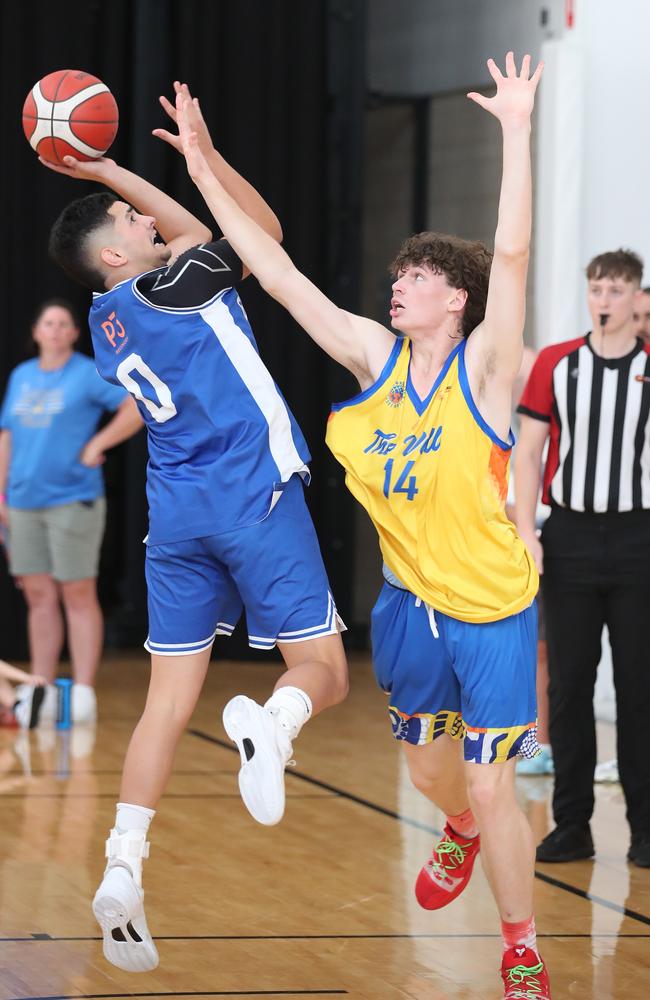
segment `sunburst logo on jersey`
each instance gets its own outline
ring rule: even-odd
[[[385,400],[386,404],[394,408],[400,406],[404,398],[405,386],[404,381],[399,381],[394,383]]]

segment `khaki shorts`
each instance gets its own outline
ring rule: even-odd
[[[48,574],[61,583],[96,577],[98,572],[99,554],[104,531],[106,507],[105,497],[101,497],[91,501],[80,501],[46,508],[32,509],[9,508],[8,546],[10,571],[14,577],[35,574]]]

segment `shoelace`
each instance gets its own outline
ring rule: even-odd
[[[540,1000],[542,993],[542,987],[536,977],[543,972],[544,967],[542,961],[534,967],[527,967],[523,965],[515,966],[507,971],[507,978],[511,984],[523,984],[524,989],[516,988],[512,989],[508,988],[506,995],[507,1000]]]
[[[434,876],[448,878],[447,872],[455,869],[461,866],[464,861],[468,851],[460,844],[448,838],[444,838],[436,847],[432,856],[429,860],[427,864],[432,869]],[[446,860],[438,860],[434,855],[447,856]]]

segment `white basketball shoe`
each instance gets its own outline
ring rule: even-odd
[[[287,733],[279,724],[276,711],[263,707],[244,695],[238,695],[229,701],[223,710],[223,723],[229,737],[237,746],[240,753],[241,763],[238,779],[242,800],[255,820],[264,825],[276,825],[282,818],[285,806],[284,771],[292,755],[292,743]]]
[[[132,972],[144,972],[154,970],[159,965],[159,956],[147,925],[143,904],[144,892],[134,876],[134,871],[139,872],[142,859],[149,856],[149,846],[144,831],[132,830],[120,834],[114,829],[106,843],[106,853],[108,864],[102,881],[93,899],[92,908],[103,934],[103,953],[108,962],[125,971]]]
[[[53,723],[57,721],[58,707],[58,691],[54,685],[48,685],[37,687],[26,684],[16,686],[15,692],[17,700],[14,709],[15,716],[21,728],[26,729],[32,729],[42,723]]]

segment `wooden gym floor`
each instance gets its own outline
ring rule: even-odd
[[[148,671],[146,655],[106,656],[99,676],[100,721],[95,732],[80,726],[67,733],[43,729],[28,734],[0,729],[0,1000],[23,998],[214,997],[348,997],[354,1000],[495,1000],[499,999],[500,925],[479,863],[466,893],[447,909],[430,914],[416,906],[412,884],[444,820],[409,785],[397,745],[390,739],[384,696],[375,689],[367,656],[351,658],[352,692],[346,703],[309,723],[296,745],[297,768],[288,770],[286,815],[279,827],[263,829],[250,818],[239,799],[236,778],[239,758],[221,728],[220,713],[225,700],[239,691],[264,699],[280,668],[278,664],[214,662],[201,701],[180,746],[174,775],[151,830],[151,859],[144,865],[148,921],[160,951],[160,968],[144,975],[125,974],[106,963],[89,905],[103,868],[103,842],[113,819],[125,746],[144,700]],[[628,836],[620,787],[598,786],[595,822],[597,861],[537,867],[537,924],[557,1000],[644,1000],[650,996],[650,873],[625,863]],[[520,797],[540,840],[549,827],[550,778],[519,779]],[[613,728],[602,727],[603,757],[612,756]]]

